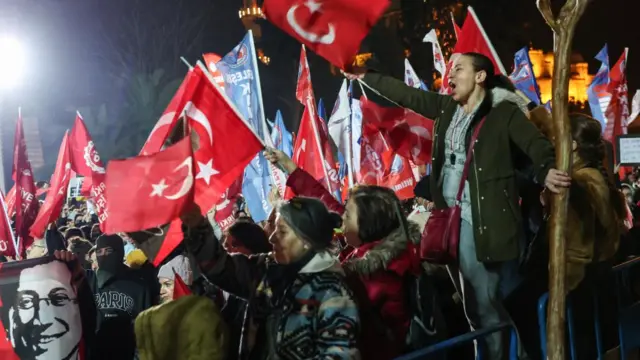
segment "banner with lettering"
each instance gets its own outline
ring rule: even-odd
[[[216,64],[217,68],[224,76],[226,93],[260,138],[268,145],[271,141],[265,117],[255,50],[252,33],[248,32],[242,41]],[[245,170],[242,189],[243,194],[247,202],[251,216],[257,222],[266,220],[272,208],[268,200],[268,196],[272,182],[270,172],[269,163],[260,151],[249,164]],[[244,144],[237,144],[238,147]]]
[[[75,359],[82,360],[87,359],[83,342],[83,318],[94,320],[95,314],[83,314],[80,309],[87,309],[82,304],[93,300],[89,291],[80,294],[75,290],[79,288],[68,264],[57,260],[50,256],[15,262],[0,263],[0,355],[0,359],[7,360],[32,359],[45,360]]]

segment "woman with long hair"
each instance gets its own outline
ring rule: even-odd
[[[349,79],[358,79],[390,100],[435,121],[434,127],[430,186],[436,209],[442,209],[454,206],[473,130],[486,118],[475,142],[461,203],[462,213],[458,262],[449,266],[453,279],[464,298],[465,312],[472,328],[485,328],[510,320],[500,298],[501,266],[507,262],[518,258],[523,231],[521,215],[518,209],[519,196],[515,173],[519,166],[516,154],[523,153],[533,161],[533,178],[554,192],[571,184],[568,175],[554,169],[555,159],[553,146],[527,118],[525,102],[513,92],[513,85],[504,76],[496,75],[492,61],[484,55],[476,53],[466,53],[458,56],[453,62],[447,81],[452,95],[443,95],[412,88],[393,78],[374,73],[346,74]],[[488,358],[498,360],[505,357],[503,334],[495,334],[486,338]],[[457,282],[458,278],[463,278],[464,287]]]

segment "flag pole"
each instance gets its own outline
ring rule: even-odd
[[[11,225],[10,220],[8,216],[8,211],[5,200],[4,195],[2,195],[1,197],[0,195],[0,200],[2,203],[6,225],[7,226],[9,227],[9,231],[11,235],[11,239],[14,246],[14,250],[16,254],[16,259],[17,261],[19,255],[18,244],[15,236],[12,229],[11,230]]]
[[[193,66],[185,59],[186,58],[181,56],[180,59],[189,69],[190,70],[194,69],[193,68]]]
[[[348,188],[354,188],[353,155],[352,143],[353,137],[353,127],[352,94],[352,87],[353,81],[349,80],[347,87],[348,100],[349,112],[349,125],[348,140],[346,146],[346,154],[345,154],[347,165],[347,172]]]
[[[507,73],[496,51],[493,46],[476,14],[472,7],[468,5],[468,13],[472,16],[478,27],[482,35],[486,41],[489,48],[491,52],[491,54],[494,58],[500,70],[503,75]]]

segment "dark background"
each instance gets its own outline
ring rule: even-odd
[[[22,105],[25,118],[36,119],[44,156],[44,164],[35,170],[37,177],[46,180],[51,175],[63,132],[72,126],[75,110],[80,109],[99,151],[105,159],[136,154],[187,70],[178,58],[182,55],[194,64],[205,51],[225,54],[241,40],[246,31],[237,15],[243,0],[0,0],[0,33],[11,33],[22,39],[29,53],[29,69],[20,88],[0,94],[0,114],[5,171],[10,173],[14,129],[18,105]],[[452,32],[449,10],[455,10],[458,25],[464,20],[464,5],[473,5],[507,70],[511,68],[515,51],[527,45],[548,51],[553,49],[552,34],[536,8],[535,0],[479,0],[457,1],[431,0],[394,0],[392,8],[398,12],[388,24],[379,23],[363,42],[362,51],[373,52],[385,72],[402,77],[405,49],[410,51],[410,61],[420,76],[429,84],[433,81],[431,46],[420,42],[431,26],[441,30],[441,39]],[[636,57],[640,52],[640,33],[635,26],[640,9],[639,0],[592,0],[578,26],[573,49],[590,62],[590,73],[594,73],[600,65],[593,58],[606,42],[609,46],[610,63],[614,65],[626,45],[630,47],[628,70],[630,98],[640,85],[640,67]],[[272,59],[268,67],[260,63],[260,74],[267,118],[273,119],[276,110],[281,109],[290,130],[297,131],[301,110],[294,95],[300,49],[300,44],[265,21],[259,21],[263,34],[257,45]],[[333,74],[327,62],[309,52],[309,59],[316,98],[323,98],[330,113],[342,78]],[[557,7],[565,1],[552,1]]]

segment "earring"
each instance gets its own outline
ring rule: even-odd
[[[307,250],[309,249],[309,245],[305,243],[303,246],[304,249]]]

